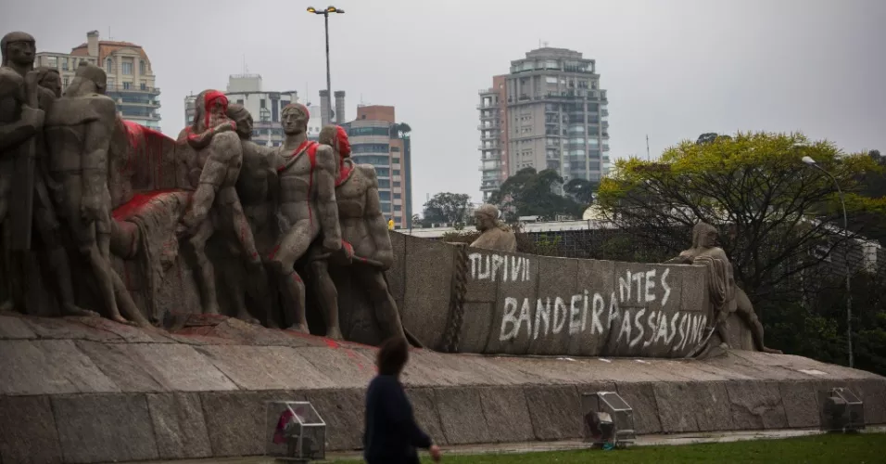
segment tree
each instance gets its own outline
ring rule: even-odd
[[[592,204],[599,185],[599,183],[589,181],[582,178],[574,178],[565,184],[564,188],[564,192],[570,195],[576,201],[580,204],[586,207]]]
[[[705,221],[721,229],[720,244],[732,261],[736,278],[754,302],[797,298],[794,282],[825,259],[846,239],[847,235],[835,233],[842,224],[839,198],[832,181],[820,171],[806,167],[799,158],[809,155],[835,177],[847,193],[847,206],[853,211],[884,211],[884,201],[863,197],[857,193],[864,173],[877,170],[876,163],[867,155],[844,156],[833,144],[825,142],[810,143],[800,134],[737,133],[734,138],[718,137],[703,143],[684,142],[665,151],[660,162],[646,162],[636,158],[617,161],[614,176],[603,180],[598,192],[598,202],[604,215],[622,229],[630,230],[643,246],[663,247],[675,254],[688,246],[689,230],[697,221]]]
[[[564,215],[577,216],[581,214],[582,207],[575,200],[555,194],[553,188],[563,185],[563,179],[553,170],[546,170],[538,172],[532,167],[523,169],[504,181],[499,189],[491,195],[490,202],[499,206],[500,210],[504,212],[505,219],[511,222],[515,222],[519,216],[532,216],[536,215],[547,220],[552,220],[558,215]]]
[[[450,224],[454,226],[463,225],[470,222],[472,218],[467,217],[471,206],[469,195],[444,192],[435,195],[427,202],[424,205],[423,218],[423,225],[428,228],[433,224]]]

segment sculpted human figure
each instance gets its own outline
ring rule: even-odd
[[[239,104],[230,104],[226,115],[236,124],[236,132],[241,141],[243,153],[243,164],[236,183],[236,189],[248,223],[251,230],[260,256],[266,256],[276,243],[278,227],[276,215],[276,202],[278,185],[276,169],[271,165],[271,155],[275,152],[273,148],[260,146],[252,141],[253,119],[244,106]],[[239,318],[257,323],[246,308],[245,291],[242,281],[232,273],[225,273],[226,282],[234,299]],[[265,300],[268,295],[267,281],[261,291],[252,297],[265,304],[265,308],[270,307],[270,302]],[[240,250],[234,250],[238,255]]]
[[[323,232],[322,247],[329,252],[341,249],[341,236],[335,192],[335,178],[338,162],[332,147],[307,140],[306,130],[309,117],[308,109],[303,105],[294,103],[286,106],[282,112],[282,125],[286,137],[284,143],[275,154],[275,165],[279,177],[280,191],[280,219],[282,235],[269,255],[271,267],[280,280],[286,305],[293,309],[295,321],[292,328],[307,333],[308,328],[305,316],[305,290],[303,281],[294,269],[294,262],[304,255],[313,241]]]
[[[48,150],[48,182],[57,186],[52,189],[55,203],[69,233],[86,260],[99,290],[100,298],[110,318],[124,324],[126,320],[120,313],[120,306],[129,319],[144,326],[148,323],[136,307],[123,282],[113,269],[110,262],[111,203],[108,185],[108,152],[116,115],[116,106],[113,100],[105,96],[106,76],[101,68],[81,62],[73,79],[62,98],[54,101],[46,119],[45,137]]]
[[[33,187],[30,181],[33,173],[26,172],[36,156],[36,135],[40,133],[44,124],[45,112],[39,108],[38,99],[37,73],[32,70],[36,52],[34,38],[25,32],[11,32],[0,39],[0,51],[2,55],[2,65],[0,69],[0,224],[2,228],[4,268],[10,299],[0,304],[3,309],[12,309],[14,300],[19,304],[24,301],[20,289],[25,286],[21,280],[24,273],[16,264],[22,257],[13,255],[15,251],[29,249],[31,234],[31,206]]]
[[[311,261],[312,270],[316,278],[317,288],[327,324],[327,338],[342,339],[339,321],[337,290],[328,272],[329,264],[350,264],[350,270],[359,284],[367,290],[384,339],[405,336],[396,304],[388,289],[384,273],[393,263],[393,251],[386,222],[380,206],[376,173],[373,167],[367,164],[357,165],[350,158],[350,146],[346,131],[341,126],[326,126],[321,130],[320,143],[333,147],[339,159],[336,181],[336,195],[345,259],[330,259],[321,255]]]
[[[488,204],[484,204],[475,210],[474,214],[476,227],[482,233],[470,246],[476,248],[498,251],[509,252],[516,252],[516,238],[514,234],[499,218],[499,211],[494,205]]]
[[[243,152],[240,139],[235,131],[235,124],[227,117],[228,101],[224,94],[218,91],[211,90],[200,93],[196,102],[197,109],[192,126],[188,128],[186,142],[196,153],[193,161],[200,172],[189,210],[181,219],[179,234],[187,236],[197,258],[198,276],[203,312],[207,314],[219,314],[219,309],[216,291],[214,268],[206,254],[206,242],[218,231],[231,232],[238,242],[245,261],[250,267],[249,274],[253,279],[264,280],[264,273],[251,230],[248,224],[235,187],[243,160]],[[240,317],[249,317],[245,313]]]
[[[722,248],[716,246],[718,235],[716,228],[704,222],[700,222],[694,226],[692,248],[684,251],[677,257],[667,261],[667,263],[704,265],[708,268],[710,294],[717,316],[715,323],[715,327],[724,347],[728,348],[726,320],[730,313],[737,312],[747,325],[752,334],[756,348],[760,351],[780,353],[780,351],[767,348],[764,344],[764,330],[754,311],[750,301],[744,291],[735,284],[733,268],[728,258]]]

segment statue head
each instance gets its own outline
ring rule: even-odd
[[[104,70],[97,66],[81,61],[75,73],[75,76],[64,93],[65,96],[73,97],[91,94],[104,94],[107,86],[107,77]]]
[[[43,88],[50,90],[54,94],[56,98],[60,98],[62,93],[62,84],[60,74],[57,69],[48,67],[38,67],[36,70],[38,74],[38,85]]]
[[[335,125],[328,125],[323,127],[319,136],[319,143],[331,146],[338,155],[340,160],[350,157],[351,152],[351,148],[347,133],[343,127]]]
[[[499,211],[496,206],[489,204],[485,204],[474,210],[475,225],[478,231],[483,231],[490,230],[494,228],[499,228],[503,230],[507,230],[507,226],[499,219]]]
[[[236,132],[242,140],[250,140],[252,135],[253,125],[253,119],[251,115],[244,105],[236,103],[228,105],[227,115],[229,119],[233,120],[236,125]]]
[[[299,103],[290,103],[283,108],[281,116],[281,121],[284,132],[287,135],[293,135],[305,133],[310,115],[308,108],[306,106]]]
[[[35,40],[32,35],[22,32],[12,32],[5,35],[0,41],[0,49],[2,49],[2,66],[32,67],[35,60],[36,54]]]
[[[713,248],[717,246],[717,241],[719,234],[716,228],[711,225],[704,222],[698,222],[693,229],[693,233],[692,248]]]

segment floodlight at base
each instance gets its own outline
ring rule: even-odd
[[[582,398],[583,434],[584,441],[593,443],[594,447],[608,444],[619,447],[624,447],[634,442],[636,437],[634,426],[633,411],[626,401],[616,393],[603,391],[592,393],[583,393]]]
[[[821,430],[828,432],[855,432],[865,429],[864,407],[861,399],[847,388],[833,388],[819,393],[819,401],[821,416]]]
[[[305,401],[275,401],[267,403],[266,416],[266,454],[279,460],[295,462],[307,462],[325,459],[326,439],[326,424],[311,404]]]

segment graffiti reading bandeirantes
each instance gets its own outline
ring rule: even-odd
[[[667,281],[670,269],[665,268],[633,273],[628,270],[624,276],[619,276],[617,288],[608,294],[586,290],[566,298],[558,296],[542,297],[535,299],[506,297],[504,301],[499,340],[503,342],[515,339],[523,333],[531,339],[563,334],[570,336],[588,333],[592,336],[609,334],[610,339],[614,338],[616,344],[624,344],[632,348],[643,348],[667,346],[672,351],[679,352],[702,341],[707,323],[707,316],[700,313],[649,309],[648,304],[658,301],[662,308],[669,301],[671,289]],[[491,268],[487,267],[489,279],[495,278]],[[472,258],[472,263],[482,261]]]

